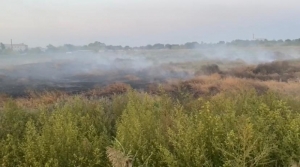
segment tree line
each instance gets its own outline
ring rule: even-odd
[[[188,42],[184,44],[165,44],[157,43],[153,45],[149,44],[145,46],[134,47],[117,45],[107,45],[104,43],[97,41],[87,44],[89,45],[78,46],[70,44],[65,44],[61,46],[55,46],[51,44],[47,45],[46,48],[37,47],[31,48],[21,52],[30,53],[62,53],[80,51],[89,51],[96,52],[108,50],[116,50],[114,51],[121,50],[149,50],[172,49],[191,49],[212,48],[216,47],[235,46],[241,47],[262,46],[266,47],[271,46],[300,46],[300,37],[299,39],[273,40],[266,40],[268,39],[260,40],[242,40],[238,39],[230,42],[220,41],[216,43],[194,42]],[[0,54],[7,54],[11,52],[10,49],[6,49],[4,44],[0,42]]]
[[[171,49],[194,49],[207,48],[225,46],[239,46],[243,47],[256,46],[272,46],[276,45],[289,46],[293,45],[295,46],[299,46],[300,44],[300,37],[299,39],[289,40],[291,39],[283,40],[270,40],[264,39],[266,40],[234,40],[230,42],[220,41],[218,43],[192,42],[188,42],[184,44],[163,44],[159,43],[153,44],[154,45],[149,44],[145,46],[134,47],[117,45],[116,46],[112,45],[107,45],[104,43],[96,41],[87,45],[81,46],[77,46],[70,44],[64,44],[66,45],[56,47],[50,44],[47,47],[46,51],[53,52],[63,51],[68,52],[68,51],[87,50],[95,51],[97,52],[103,50],[150,50]]]

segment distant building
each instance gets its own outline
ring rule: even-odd
[[[22,43],[23,44],[4,44],[6,50],[7,49],[12,49],[14,51],[24,51],[28,49],[28,46]]]

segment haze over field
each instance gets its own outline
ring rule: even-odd
[[[223,71],[237,66],[256,65],[263,63],[269,63],[276,60],[285,60],[298,59],[300,55],[299,49],[300,41],[295,34],[300,34],[300,24],[297,20],[299,2],[295,0],[288,0],[283,3],[279,0],[248,0],[244,1],[232,0],[228,1],[216,0],[188,0],[184,1],[174,0],[153,1],[131,0],[122,1],[118,0],[68,0],[64,1],[56,0],[49,1],[43,0],[10,0],[0,5],[0,56],[0,79],[2,86],[0,93],[20,92],[26,88],[35,89],[39,87],[69,88],[71,84],[81,82],[76,87],[93,88],[96,84],[107,85],[119,81],[128,83],[135,88],[139,79],[139,86],[155,83],[161,83],[169,79],[191,79],[204,65],[215,64]],[[20,50],[9,49],[10,39],[13,39],[13,44],[23,43],[30,46]],[[262,40],[256,38],[266,38],[269,40]],[[86,85],[87,81],[91,85]]]
[[[0,0],[0,166],[6,167],[25,166],[38,167],[42,166],[65,167],[81,166],[88,167],[140,167],[147,166],[170,167],[201,167],[212,166],[235,167],[300,167],[300,20],[300,0],[127,0]]]
[[[139,0],[67,0],[63,1],[59,0],[10,0],[1,2],[0,9],[0,36],[1,42],[9,43],[11,38],[17,43],[25,43],[32,47],[40,46],[44,47],[50,43],[56,45],[61,45],[68,43],[78,45],[82,45],[92,41],[101,41],[108,44],[137,46],[158,43],[183,43],[189,41],[194,41],[217,42],[221,40],[230,41],[236,39],[252,39],[253,32],[258,37],[272,39],[282,39],[295,38],[295,34],[300,34],[300,22],[297,20],[300,14],[299,8],[300,4],[299,0],[263,0],[230,0],[226,1],[220,0],[153,0],[149,1]]]

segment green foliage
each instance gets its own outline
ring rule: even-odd
[[[148,160],[149,164],[156,166],[262,166],[286,166],[290,164],[291,160],[295,161],[299,161],[298,137],[299,133],[299,112],[292,112],[290,107],[276,94],[269,92],[259,97],[254,90],[235,93],[225,93],[214,97],[207,101],[202,99],[198,99],[198,104],[194,102],[190,103],[188,107],[178,101],[173,101],[173,107],[168,106],[169,111],[168,116],[161,121],[163,116],[164,105],[163,100],[146,97],[142,98],[130,97],[129,104],[121,118],[118,126],[117,137],[124,149],[136,155],[136,165],[142,165],[146,163],[143,158],[151,156]],[[160,106],[160,110],[156,110],[155,106]],[[166,121],[168,122],[166,131]],[[193,111],[187,110],[193,108]]]
[[[156,158],[153,158],[158,150],[155,144],[156,141],[159,140],[160,135],[159,130],[159,106],[155,105],[155,99],[148,95],[142,95],[131,93],[128,94],[129,98],[127,105],[117,125],[117,140],[120,141],[124,149],[136,155],[134,164],[138,165],[143,164],[148,164],[152,166],[159,166],[159,162],[155,162]],[[118,145],[118,143],[115,144]]]
[[[5,109],[2,119],[2,126],[10,123],[12,129],[6,130],[7,138],[0,144],[5,146],[1,153],[2,153],[1,160],[2,164],[9,164],[19,159],[20,159],[16,165],[35,166],[104,166],[108,164],[105,152],[105,147],[109,145],[109,141],[105,125],[105,118],[103,109],[100,104],[93,103],[75,98],[64,104],[64,105],[53,108],[51,112],[44,111],[40,111],[36,120],[30,119],[25,119],[24,113],[25,114],[29,112],[20,112],[16,106],[9,103],[7,111]]]
[[[269,166],[290,166],[292,162],[300,162],[300,115],[297,100],[283,97],[276,93],[268,92],[260,96],[254,91],[249,90],[231,93],[225,92],[207,99],[196,99],[184,93],[175,99],[163,94],[156,96],[138,92],[130,91],[126,94],[113,96],[108,99],[87,99],[83,97],[73,97],[48,106],[44,106],[37,109],[30,109],[19,106],[12,100],[7,101],[0,111],[0,166],[111,166],[106,152],[106,148],[111,148],[110,154],[116,153],[133,158],[133,166],[222,166],[264,167]]]
[[[25,126],[27,121],[34,118],[34,113],[25,111],[21,108],[17,106],[17,104],[12,100],[8,100],[4,105],[2,111],[0,111],[0,139],[6,138],[8,136],[6,135],[11,135],[17,138],[22,138],[24,134],[25,130]]]

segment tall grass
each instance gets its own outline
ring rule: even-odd
[[[115,95],[108,98],[89,98],[82,96],[68,96],[60,94],[49,94],[30,99],[3,99],[0,115],[0,166],[7,166],[131,166],[199,166],[241,166],[245,167],[268,166],[291,166],[293,162],[300,162],[300,124],[299,101],[268,91],[261,94],[254,89],[240,89],[236,91],[224,91],[208,98],[199,98],[191,95],[187,92],[179,93],[175,96],[162,93],[155,95],[128,90],[125,94]],[[228,84],[235,82],[227,80]],[[42,102],[37,105],[32,102]]]

